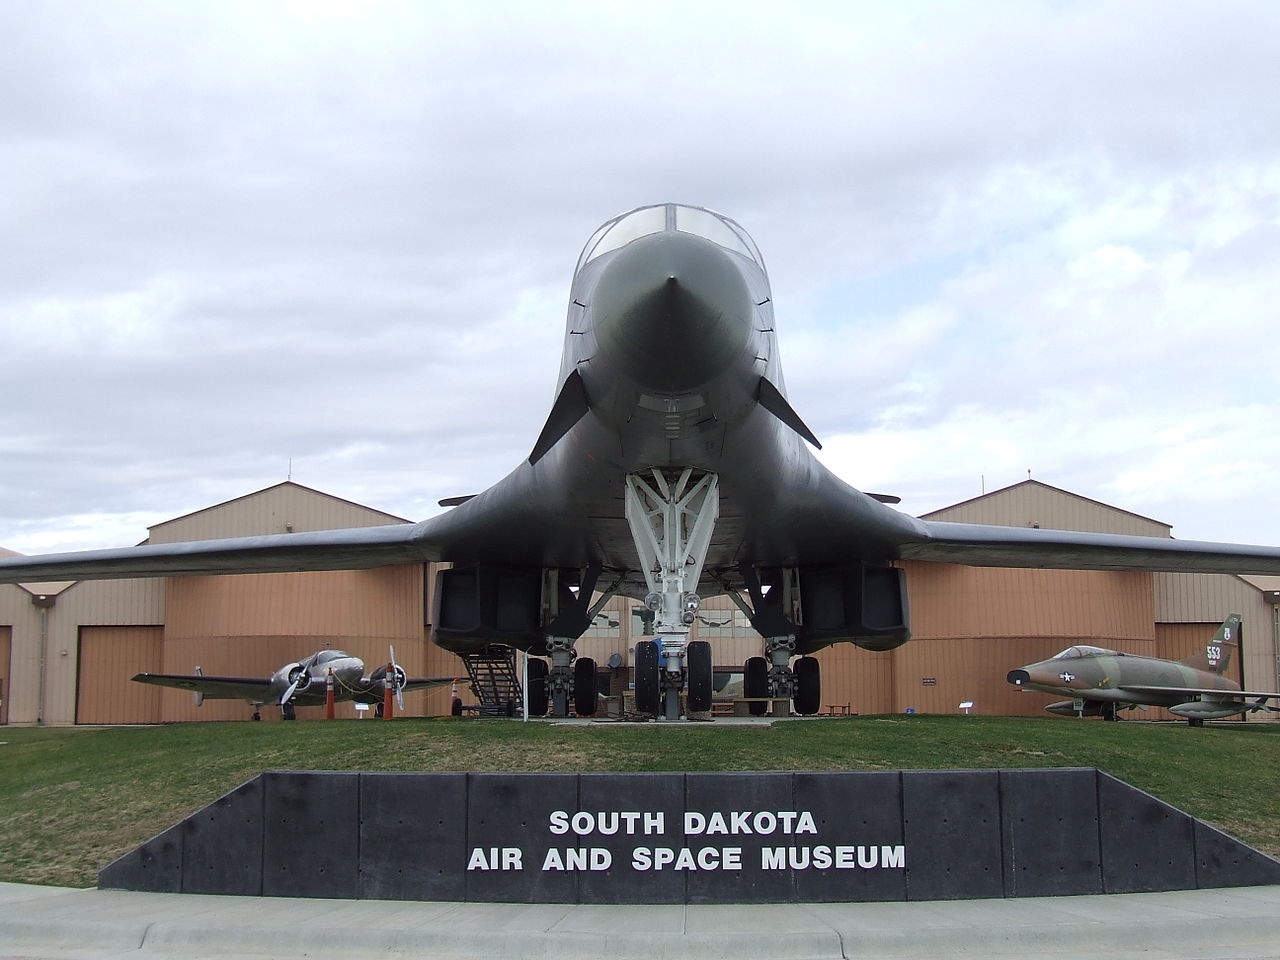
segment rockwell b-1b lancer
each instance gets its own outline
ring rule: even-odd
[[[284,720],[295,720],[295,706],[325,705],[329,678],[332,674],[335,702],[346,701],[375,705],[380,717],[388,687],[403,711],[403,692],[455,682],[455,678],[409,678],[397,661],[392,647],[389,661],[379,666],[366,676],[364,660],[340,650],[328,649],[318,651],[302,660],[282,666],[269,678],[211,676],[203,674],[198,666],[193,675],[139,673],[131,679],[138,682],[193,691],[197,707],[206,699],[244,699],[254,707],[253,720],[260,720],[259,706],[270,703],[279,705]]]
[[[1163,707],[1197,727],[1207,719],[1219,719],[1261,710],[1280,711],[1266,701],[1280,697],[1280,693],[1243,691],[1238,683],[1224,675],[1234,650],[1238,650],[1242,618],[1234,613],[1225,620],[1202,651],[1179,662],[1125,653],[1087,645],[1075,645],[1044,661],[1010,671],[1006,681],[1023,689],[1068,696],[1072,699],[1046,705],[1046,711],[1065,716],[1099,716],[1117,721],[1119,711],[1149,706]]]
[[[0,582],[359,568],[428,561],[451,561],[437,577],[434,641],[460,653],[498,641],[549,659],[549,671],[535,681],[556,715],[595,712],[595,664],[576,659],[575,642],[614,594],[640,599],[653,615],[653,637],[636,644],[633,665],[637,709],[675,719],[684,691],[691,711],[710,709],[713,660],[708,642],[689,639],[703,597],[727,593],[762,637],[762,654],[746,662],[746,696],[791,698],[798,713],[816,713],[821,697],[817,650],[839,641],[883,651],[907,642],[911,632],[902,559],[994,566],[1280,574],[1280,549],[1155,538],[925,521],[904,514],[837,478],[811,454],[820,441],[787,399],[769,281],[759,249],[737,222],[706,209],[670,203],[641,207],[607,221],[589,238],[573,273],[557,392],[545,425],[528,454],[509,475],[478,495],[447,500],[455,509],[415,524],[168,544],[0,560]]]

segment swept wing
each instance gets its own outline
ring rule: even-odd
[[[1031,568],[1115,570],[1241,574],[1280,574],[1280,548],[1166,538],[933,521],[917,521],[923,536],[900,547],[899,558],[985,566]]]
[[[1152,693],[1166,695],[1187,695],[1191,696],[1202,695],[1225,699],[1267,699],[1280,698],[1280,693],[1274,692],[1266,692],[1231,690],[1174,686],[1164,686],[1121,684],[1117,689],[1138,693]]]

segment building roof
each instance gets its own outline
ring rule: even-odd
[[[375,509],[292,481],[288,480],[267,487],[160,522],[150,526],[147,530],[154,530],[167,524],[186,520],[258,497],[273,491],[292,490],[314,495],[347,506],[379,515],[389,523],[410,523],[410,520]]]
[[[1046,528],[1146,535],[1171,536],[1171,525],[1034,479],[1028,479],[922,515],[922,519],[955,521],[1017,526],[1042,526]]]

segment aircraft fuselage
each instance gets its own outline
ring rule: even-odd
[[[839,561],[892,559],[902,540],[920,536],[914,520],[847,486],[815,459],[803,435],[760,402],[761,380],[785,395],[767,275],[753,250],[738,252],[701,236],[669,227],[592,258],[589,244],[572,284],[559,386],[562,393],[573,376],[580,377],[589,409],[539,460],[523,463],[498,485],[455,509],[454,518],[470,537],[451,546],[451,557],[481,561],[502,541],[508,560],[544,567],[581,567],[593,562],[630,575],[620,592],[641,598],[645,590],[635,546],[624,516],[624,476],[653,468],[692,469],[718,474],[720,484],[719,516],[707,555],[701,590],[706,594],[723,593],[723,577],[736,582],[739,563],[781,567]],[[511,557],[511,528],[526,530],[524,556]],[[481,514],[507,517],[478,531],[467,519]]]

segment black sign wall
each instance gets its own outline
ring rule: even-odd
[[[892,901],[1093,894],[1280,883],[1280,863],[1116,779],[1092,769],[909,771],[857,773],[433,774],[266,772],[101,870],[100,887],[214,894],[429,900],[588,903],[722,903]]]

